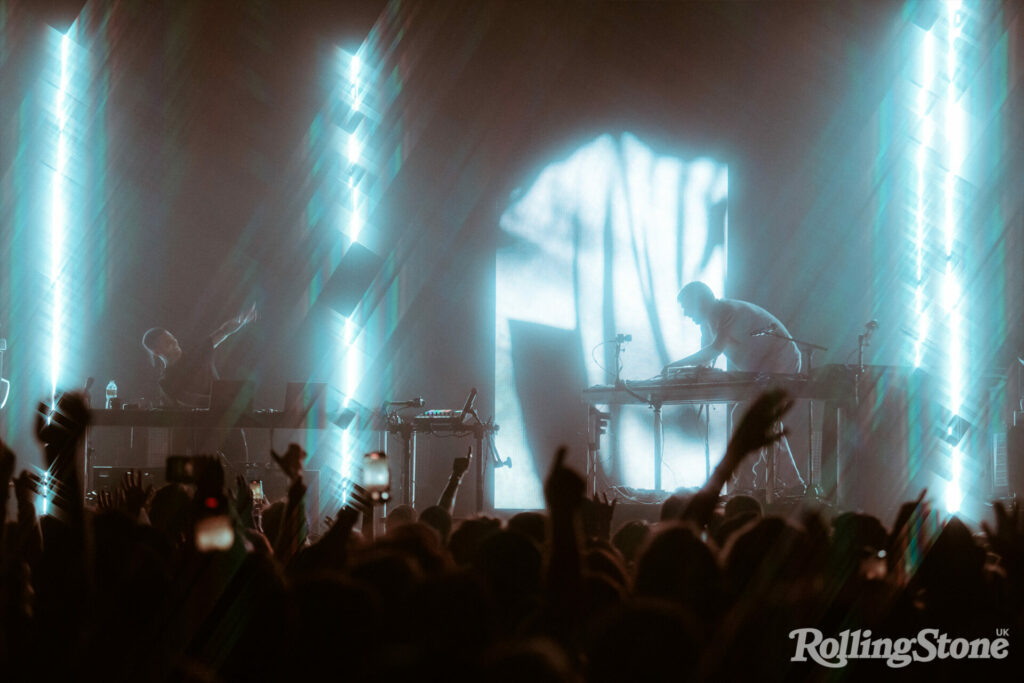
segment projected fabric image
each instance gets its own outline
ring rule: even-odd
[[[623,379],[653,378],[667,364],[700,348],[700,330],[683,317],[675,296],[685,282],[703,280],[721,297],[725,286],[728,176],[726,165],[704,158],[689,161],[657,153],[633,135],[604,135],[583,146],[563,160],[547,166],[500,217],[504,240],[496,258],[496,420],[502,427],[495,440],[502,457],[511,457],[514,466],[495,471],[495,508],[503,509],[543,507],[542,480],[558,443],[569,444],[574,462],[581,464],[585,449],[587,409],[579,397],[583,387],[614,381],[614,345],[602,343],[620,333],[633,335],[623,355]],[[603,484],[653,488],[653,436],[650,410],[639,405],[612,409],[613,419],[601,448]],[[665,409],[665,458],[663,488],[700,485],[705,479],[705,436],[710,425],[691,408]],[[711,411],[711,454],[723,452],[725,408]]]

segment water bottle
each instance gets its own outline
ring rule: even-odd
[[[117,385],[113,379],[107,384],[105,393],[106,397],[105,408],[109,410],[113,408],[113,404],[117,397]]]

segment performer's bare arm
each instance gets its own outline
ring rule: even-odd
[[[214,331],[211,335],[213,346],[215,349],[230,336],[252,321],[256,319],[257,315],[255,303],[248,310],[229,320],[224,323]]]
[[[666,371],[671,369],[683,367],[711,367],[724,348],[724,344],[719,342],[717,338],[713,343],[700,349],[698,352],[669,364],[665,369]]]
[[[728,337],[724,330],[728,330],[731,323],[730,313],[726,312],[724,318],[719,318],[717,328],[718,332],[710,344],[706,342],[714,331],[708,322],[701,323],[701,336],[702,348],[697,352],[667,365],[662,374],[672,369],[683,367],[712,367],[718,356],[724,352]]]
[[[721,351],[712,345],[703,348],[697,352],[678,361],[672,364],[674,366],[709,366],[713,364],[716,358],[720,355]]]

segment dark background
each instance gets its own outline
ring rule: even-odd
[[[104,161],[88,177],[89,227],[80,247],[90,261],[82,280],[88,294],[75,371],[102,384],[116,376],[123,397],[153,396],[153,375],[138,341],[146,328],[162,324],[186,340],[206,334],[249,302],[261,306],[262,320],[224,345],[219,354],[224,376],[253,375],[259,383],[258,403],[278,406],[288,379],[325,379],[330,367],[329,308],[310,300],[310,282],[331,276],[332,258],[344,245],[337,212],[316,210],[336,178],[316,169],[332,145],[317,129],[337,119],[338,48],[354,50],[368,33],[378,61],[372,64],[381,119],[371,140],[383,191],[360,240],[384,262],[362,300],[369,329],[366,368],[357,396],[369,406],[387,397],[425,396],[429,407],[459,407],[470,385],[481,388],[481,415],[493,409],[493,271],[499,219],[515,189],[528,187],[537,172],[602,133],[629,131],[662,154],[705,155],[730,164],[728,294],[765,305],[795,334],[831,348],[818,362],[843,362],[868,318],[882,323],[870,360],[884,365],[905,363],[906,295],[893,253],[907,246],[901,191],[911,182],[900,163],[897,79],[908,53],[898,40],[911,21],[927,22],[928,3],[882,2],[279,2],[166,2],[87,3],[81,20],[96,74],[91,141],[103,137]],[[998,242],[1003,265],[992,265],[981,252],[975,286],[992,290],[991,305],[978,310],[971,354],[980,369],[1001,373],[1023,342],[1018,302],[1024,258],[1024,218],[1019,183],[1022,167],[1021,3],[985,3],[986,36],[1008,32],[1010,64],[997,111],[987,112],[969,164],[981,206],[969,208],[965,234],[989,230],[985,206],[1000,206],[1002,235],[977,239]],[[27,109],[46,53],[46,23],[67,26],[83,4],[22,2],[6,2],[1,88],[4,258],[0,331],[12,342],[7,365],[32,377],[31,296],[12,274],[20,257],[11,247],[20,197],[15,180]],[[432,498],[442,488],[453,444],[421,444],[423,495]],[[5,429],[24,423],[27,412],[11,407]]]

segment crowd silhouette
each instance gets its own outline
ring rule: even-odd
[[[668,499],[657,524],[634,521],[615,527],[615,501],[586,498],[584,481],[559,452],[545,482],[546,512],[520,513],[505,523],[485,516],[452,522],[452,504],[468,459],[456,457],[451,478],[437,505],[418,511],[400,507],[390,511],[383,536],[370,538],[359,503],[340,509],[322,536],[310,540],[304,511],[303,452],[296,446],[272,457],[291,482],[286,499],[260,508],[244,480],[227,486],[219,466],[197,467],[193,483],[169,483],[154,492],[133,474],[89,505],[83,497],[74,458],[90,417],[82,398],[66,393],[52,412],[41,404],[36,429],[47,467],[45,479],[17,469],[15,455],[0,443],[0,610],[0,680],[203,681],[297,681],[321,678],[356,681],[481,681],[546,683],[625,681],[952,680],[1014,671],[1014,638],[1023,625],[1024,520],[1017,506],[994,505],[994,523],[975,533],[955,517],[937,525],[924,495],[904,505],[890,527],[874,517],[850,511],[833,516],[809,508],[786,518],[764,514],[758,501],[740,495],[722,505],[721,490],[743,460],[780,436],[771,428],[791,405],[784,393],[762,395],[741,421],[720,464],[701,491]],[[1009,658],[948,658],[896,667],[883,658],[851,657],[840,669],[798,658],[794,630],[812,628],[837,639],[845,631],[876,641],[912,637],[923,628],[975,642],[1008,630]],[[42,489],[52,492],[49,513],[37,517],[36,499]],[[226,538],[212,520],[230,520]]]

